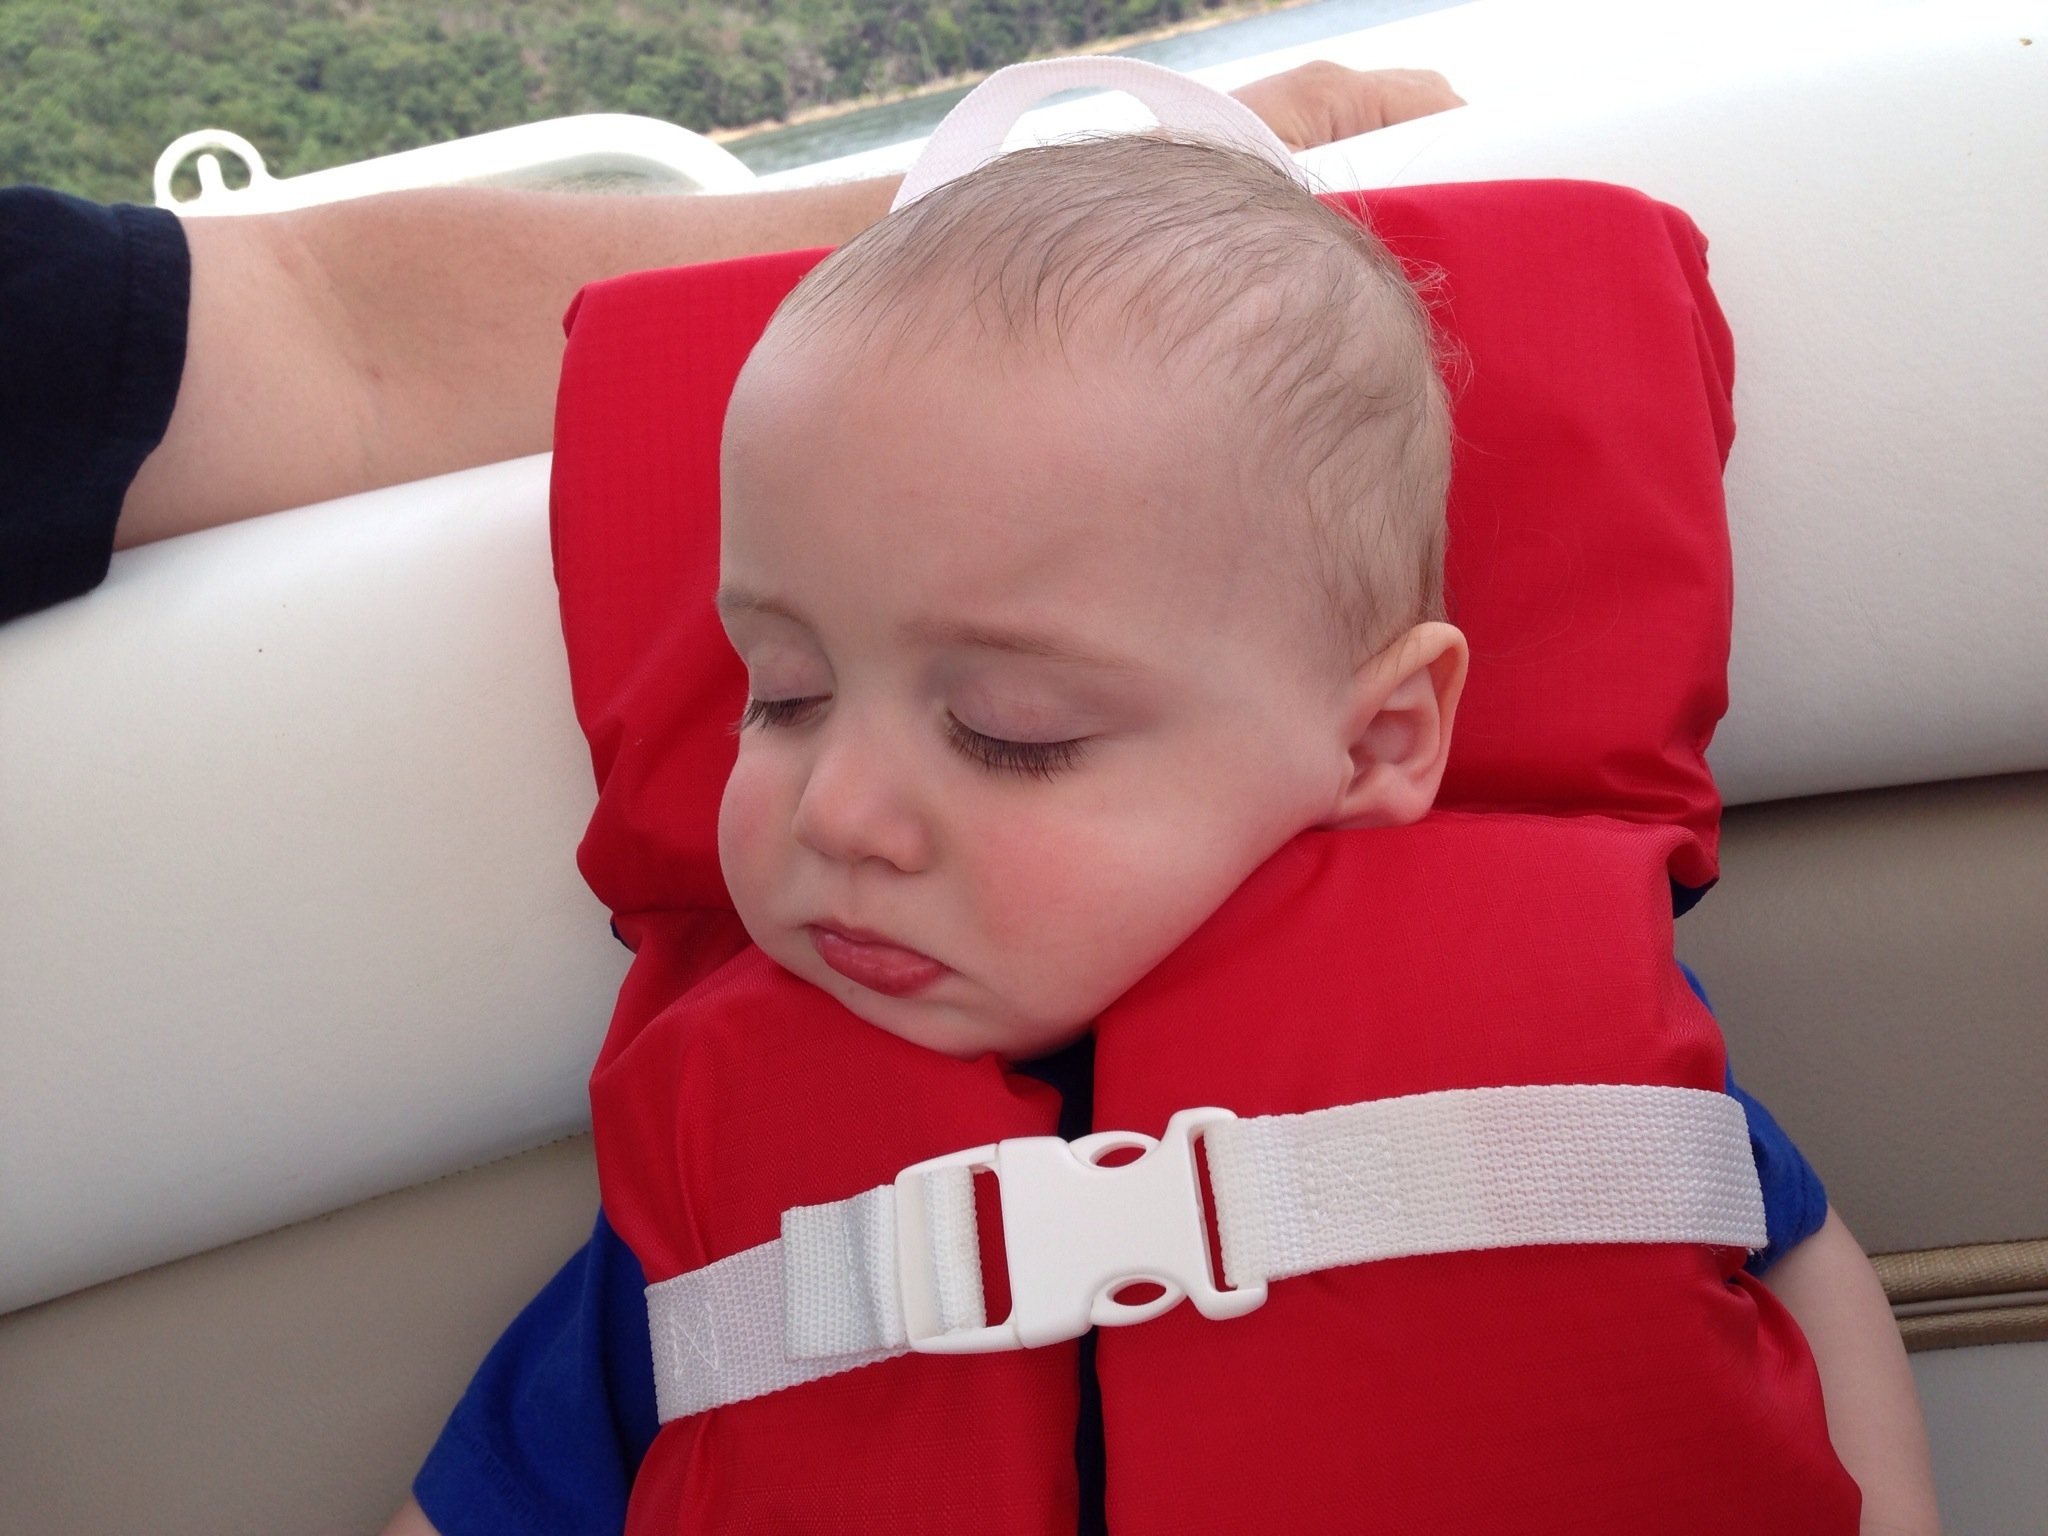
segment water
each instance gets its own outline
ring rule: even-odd
[[[1447,7],[1458,0],[1314,0],[1308,4],[1247,17],[1179,36],[1134,45],[1120,52],[1181,70],[1195,70],[1349,33],[1401,18]],[[773,128],[729,142],[726,147],[759,175],[925,137],[971,87],[891,102],[802,125]]]

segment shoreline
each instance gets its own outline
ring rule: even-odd
[[[973,86],[995,71],[970,71],[926,81],[914,87],[874,92],[805,108],[784,118],[767,120],[749,125],[704,130],[704,136],[721,145],[782,130],[809,126],[882,105],[899,103]],[[1187,35],[1252,16],[1306,5],[1313,0],[1229,0],[1224,4],[1194,17],[1138,32],[1096,39],[1060,54],[1029,54],[1025,59],[1120,52],[1125,47]]]

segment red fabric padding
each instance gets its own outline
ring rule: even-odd
[[[1689,828],[1699,843],[1680,851],[1672,876],[1691,887],[1713,880],[1720,805],[1703,753],[1725,707],[1733,587],[1721,476],[1732,438],[1733,341],[1707,281],[1704,238],[1681,212],[1634,194],[1583,183],[1506,183],[1346,196],[1406,261],[1434,269],[1437,321],[1465,357],[1453,360],[1456,435],[1447,577],[1451,615],[1472,642],[1472,667],[1439,804],[1447,808],[1598,813]]]
[[[1626,190],[1587,183],[1529,181],[1345,194],[1413,269],[1436,273],[1434,297],[1458,384],[1449,576],[1453,615],[1473,642],[1474,664],[1441,803],[1447,807],[1599,813],[1691,830],[1671,873],[1687,886],[1711,881],[1719,804],[1701,753],[1724,707],[1731,578],[1719,475],[1731,434],[1729,334],[1705,281],[1702,238],[1681,213]],[[732,951],[715,845],[715,811],[734,748],[728,728],[744,703],[744,678],[714,618],[720,432],[732,381],[776,304],[822,253],[809,251],[630,276],[586,288],[570,313],[554,468],[554,550],[576,707],[592,749],[601,798],[579,855],[584,874],[634,943],[648,912],[697,912],[706,970]],[[686,944],[663,965],[678,980],[692,970]],[[643,1006],[617,1022],[628,1033],[647,1017]]]
[[[812,251],[627,276],[583,290],[568,313],[569,344],[558,403],[550,530],[576,710],[592,751],[600,799],[579,851],[579,865],[637,957],[617,1007],[606,1054],[745,943],[716,860],[716,812],[736,748],[730,727],[745,701],[744,675],[712,610],[718,559],[718,452],[729,389],[774,308],[823,252]]]
[[[1278,1282],[1260,1311],[1216,1324],[1181,1306],[1153,1324],[1099,1330],[1097,1363],[1104,1399],[1110,1528],[1121,1536],[1260,1530],[1703,1535],[1732,1531],[1807,1536],[1855,1531],[1858,1495],[1832,1455],[1811,1355],[1787,1313],[1741,1270],[1742,1252],[1673,1244],[1552,1246],[1398,1259]],[[1173,1110],[1215,1102],[1247,1117],[1437,1090],[1553,1083],[1637,1083],[1719,1090],[1724,1066],[1720,1033],[1673,964],[1666,864],[1682,833],[1591,818],[1438,815],[1411,829],[1302,836],[1260,869],[1205,928],[1106,1012],[1096,1034],[1095,1123],[1159,1135]]]
[[[890,1181],[909,1163],[1006,1137],[1052,1134],[1058,1125],[1058,1095],[1040,1083],[1007,1073],[994,1057],[961,1063],[875,1030],[750,947],[666,1009],[594,1074],[591,1091],[606,1215],[655,1283],[776,1238],[783,1209],[849,1197]],[[969,1359],[911,1355],[663,1426],[634,1486],[628,1536],[735,1530],[1071,1536],[1077,1516],[1074,1428],[1078,1407],[1078,1352],[1071,1346]]]
[[[1675,1244],[1554,1246],[1385,1261],[1276,1282],[1264,1308],[1214,1323],[1184,1306],[1153,1322],[1098,1333],[1111,1529],[1120,1536],[1270,1530],[1317,1536],[1372,1530],[1557,1536],[1852,1536],[1860,1499],[1830,1449],[1816,1371],[1790,1316],[1740,1269],[1741,1251]],[[1719,1033],[1673,963],[1666,868],[1686,833],[1594,818],[1436,815],[1412,829],[1304,834],[1257,871],[1193,937],[1106,1012],[1097,1025],[1095,1124],[1157,1134],[1175,1109],[1216,1102],[1252,1116],[1446,1088],[1569,1082],[1645,1083],[1718,1090],[1724,1066]],[[592,1082],[607,1214],[657,1282],[777,1236],[780,1211],[877,1186],[922,1157],[1055,1126],[1054,1095],[995,1061],[953,1062],[869,1027],[750,948],[654,1021]],[[1075,1354],[1068,1346],[979,1357],[907,1357],[665,1425],[649,1452],[632,1503],[631,1536],[728,1530],[1067,1533],[1074,1529]]]

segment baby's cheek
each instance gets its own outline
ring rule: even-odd
[[[1120,995],[1187,939],[1214,913],[1249,871],[1233,851],[1218,845],[1215,819],[1197,814],[1194,807],[1161,807],[1153,814],[1129,817],[1097,838],[1087,880],[1076,889],[1076,906],[1087,926],[1093,982],[1108,1000]]]
[[[779,836],[787,836],[790,818],[779,809],[774,779],[743,754],[728,779],[721,801],[718,822],[719,861],[729,892],[743,919],[766,898],[779,858]]]
[[[988,833],[978,837],[969,896],[973,926],[995,947],[1004,966],[1016,977],[1026,977],[1071,961],[1068,931],[1073,923],[1074,881],[1074,863],[1084,855],[1058,841],[1051,830],[1036,820],[1012,815],[990,817]]]
[[[1034,1018],[1076,1021],[1093,1017],[1159,959],[1160,903],[1174,904],[1172,859],[1147,846],[1133,847],[1131,818],[1099,822],[1009,820],[987,843],[977,894],[981,927],[1001,948],[1020,1002]]]

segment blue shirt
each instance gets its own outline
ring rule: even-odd
[[[413,1494],[442,1536],[481,1536],[508,1531],[543,1536],[615,1536],[622,1528],[633,1478],[658,1429],[641,1266],[600,1213],[591,1239],[519,1316],[486,1357],[414,1483]],[[1769,1242],[1746,1266],[1759,1274],[1822,1225],[1828,1205],[1820,1179],[1765,1108],[1739,1088],[1730,1075],[1726,1089],[1743,1105],[1764,1196]],[[1083,1135],[1088,1127],[1086,1069],[1071,1052],[1029,1069],[1063,1091],[1062,1135]],[[1686,978],[1704,1004],[1706,994],[1688,969]],[[1091,1450],[1078,1447],[1086,1478]]]

